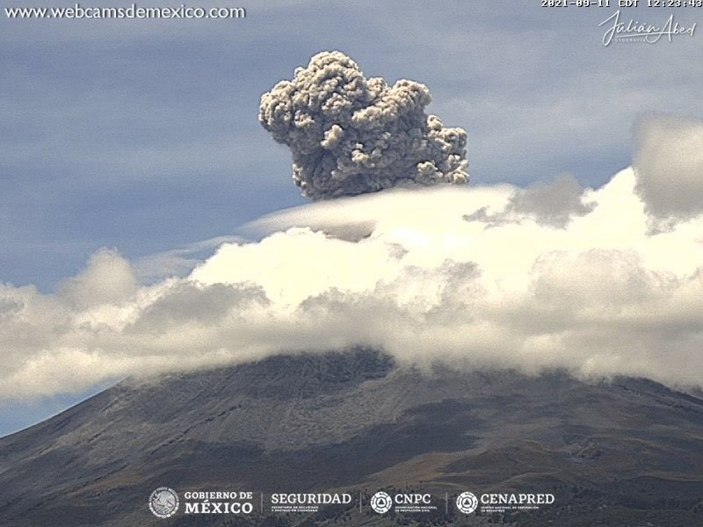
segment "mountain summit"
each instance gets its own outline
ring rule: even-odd
[[[703,399],[647,380],[621,377],[608,382],[585,383],[558,371],[532,377],[510,371],[457,371],[444,368],[424,371],[402,367],[380,352],[361,349],[348,352],[279,356],[255,363],[211,371],[167,376],[146,382],[125,381],[36,426],[0,439],[0,517],[2,526],[275,525],[391,525],[399,521],[353,505],[318,516],[261,514],[258,508],[250,517],[229,516],[155,518],[146,504],[151,491],[163,485],[177,490],[246,489],[255,493],[347,491],[367,495],[382,489],[407,488],[454,496],[466,489],[476,492],[550,492],[557,498],[552,506],[519,515],[471,516],[472,525],[544,525],[551,520],[562,526],[599,525],[703,525],[703,455]],[[451,509],[432,518],[436,525],[469,520]],[[410,515],[403,522],[423,521]]]

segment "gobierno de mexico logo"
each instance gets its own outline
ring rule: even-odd
[[[179,505],[179,501],[177,493],[173,489],[166,487],[159,487],[152,492],[149,498],[149,508],[154,515],[160,518],[166,518],[170,517],[177,512]]]

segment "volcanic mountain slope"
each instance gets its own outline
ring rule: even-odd
[[[539,511],[516,516],[459,518],[453,511],[432,519],[437,524],[464,524],[557,525],[703,525],[703,400],[695,395],[674,391],[651,381],[628,378],[590,385],[558,372],[531,377],[509,371],[461,372],[438,368],[429,373],[396,366],[389,357],[369,349],[354,352],[281,356],[254,363],[213,371],[174,375],[148,382],[124,382],[40,424],[0,440],[0,526],[189,525],[293,525],[302,522],[307,525],[394,525],[401,520],[353,508],[315,516],[193,517],[180,513],[166,521],[153,517],[145,504],[152,489],[164,485],[178,490],[249,490],[259,493],[341,489],[375,491],[384,488],[411,488],[437,493],[516,491],[554,493],[558,502]],[[428,521],[409,516],[402,522]]]

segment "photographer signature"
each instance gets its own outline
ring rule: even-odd
[[[668,18],[662,26],[642,22],[631,19],[627,22],[621,21],[621,11],[619,10],[598,25],[600,27],[610,23],[605,32],[602,41],[605,46],[609,46],[611,43],[621,41],[639,41],[654,44],[666,36],[670,43],[674,36],[678,36],[687,35],[693,37],[694,35],[697,23],[687,27],[675,22],[673,12]]]

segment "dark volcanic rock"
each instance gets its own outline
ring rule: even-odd
[[[124,382],[40,424],[0,440],[0,526],[188,525],[291,524],[288,518],[204,518],[177,516],[166,521],[152,517],[145,503],[151,490],[164,485],[179,490],[249,490],[259,493],[341,489],[368,489],[409,486],[439,493],[511,491],[555,493],[558,501],[553,507],[514,518],[492,518],[497,522],[539,526],[558,519],[557,525],[703,525],[703,401],[694,395],[677,392],[642,379],[618,379],[610,383],[586,384],[559,372],[530,377],[507,371],[463,373],[446,369],[424,372],[396,367],[388,357],[368,349],[353,352],[276,357],[257,363],[199,373],[175,375],[148,382]],[[343,511],[329,519],[310,517],[307,524],[334,525],[344,514],[348,525],[387,521]],[[436,519],[439,524],[464,521],[451,514]]]

